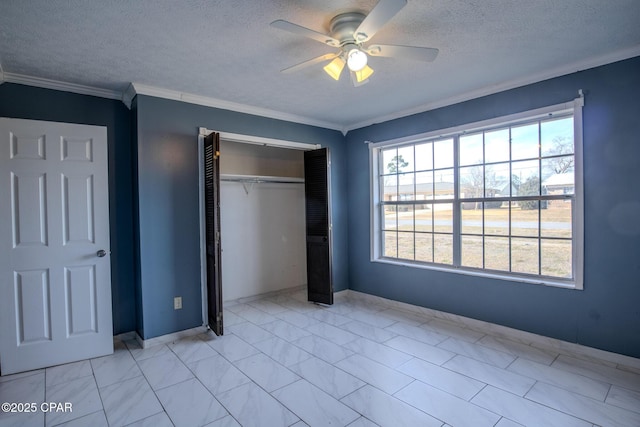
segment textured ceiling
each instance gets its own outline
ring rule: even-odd
[[[323,72],[321,64],[287,75],[278,70],[334,50],[323,44],[269,27],[270,22],[281,18],[326,34],[330,18],[338,12],[354,10],[366,13],[374,7],[377,0],[138,0],[134,1],[98,0],[2,0],[0,7],[0,64],[5,75],[29,76],[124,92],[131,82],[299,116],[301,122],[320,123],[339,129],[348,129],[395,116],[494,90],[640,54],[640,0],[413,0],[373,37],[372,43],[414,45],[441,49],[436,61],[429,63],[378,57],[368,61],[375,71],[368,84],[353,88],[347,77],[336,83]]]

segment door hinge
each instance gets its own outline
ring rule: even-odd
[[[220,151],[216,151],[214,155],[214,160],[218,159],[220,156]]]
[[[218,313],[216,319],[217,322],[222,322],[222,313]]]
[[[219,244],[220,240],[220,231],[216,231],[216,242],[218,242]]]

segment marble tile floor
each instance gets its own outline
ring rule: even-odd
[[[211,426],[374,426],[497,427],[640,426],[640,372],[622,369],[594,359],[585,360],[493,336],[444,321],[345,297],[329,307],[307,303],[305,292],[298,291],[225,306],[226,334],[220,337],[207,333],[144,349],[135,341],[116,341],[113,355],[0,378],[0,402],[72,402],[73,412],[15,414],[0,412],[0,426],[81,426]]]

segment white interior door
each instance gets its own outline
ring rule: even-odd
[[[4,375],[113,353],[109,234],[107,129],[103,127],[38,121],[0,118],[0,369]]]

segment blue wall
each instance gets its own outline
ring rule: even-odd
[[[346,174],[346,153],[343,135],[335,131],[175,101],[138,95],[133,109],[137,122],[137,151],[136,156],[138,199],[136,220],[139,224],[139,289],[138,310],[143,324],[138,324],[138,332],[146,339],[201,325],[200,253],[199,248],[198,161],[197,142],[198,126],[220,131],[317,144],[330,148],[332,155],[332,187],[334,238],[334,285],[336,290],[346,289],[348,276]],[[183,310],[173,310],[173,296],[183,296]]]
[[[638,173],[640,166],[640,141],[638,127],[640,116],[640,58],[635,58],[422,113],[352,131],[347,134],[348,169],[350,289],[495,323],[572,342],[640,358],[640,181]],[[370,210],[368,149],[363,141],[381,141],[482,120],[563,102],[576,98],[579,89],[585,89],[584,126],[585,234],[585,279],[583,291],[578,291],[370,262],[370,242],[369,215]]]
[[[640,143],[637,127],[640,111],[640,57],[349,132],[345,138],[337,131],[145,96],[136,96],[131,112],[119,101],[6,83],[0,86],[0,116],[108,126],[109,142],[110,215],[111,225],[114,333],[136,330],[146,339],[201,325],[198,209],[197,127],[229,132],[319,144],[331,148],[334,238],[334,289],[352,289],[491,322],[640,358],[640,187],[637,172],[640,165]],[[369,262],[369,178],[368,151],[363,140],[379,141],[477,121],[575,99],[578,89],[586,90],[584,113],[585,225],[585,291],[575,291]],[[175,295],[183,296],[183,310],[173,311],[172,300]]]
[[[132,194],[130,112],[121,101],[106,99],[15,84],[5,83],[0,86],[0,117],[6,117],[50,121],[106,126],[108,131],[109,163],[109,214],[110,222],[112,298],[114,334],[135,330],[135,316],[133,247]]]

